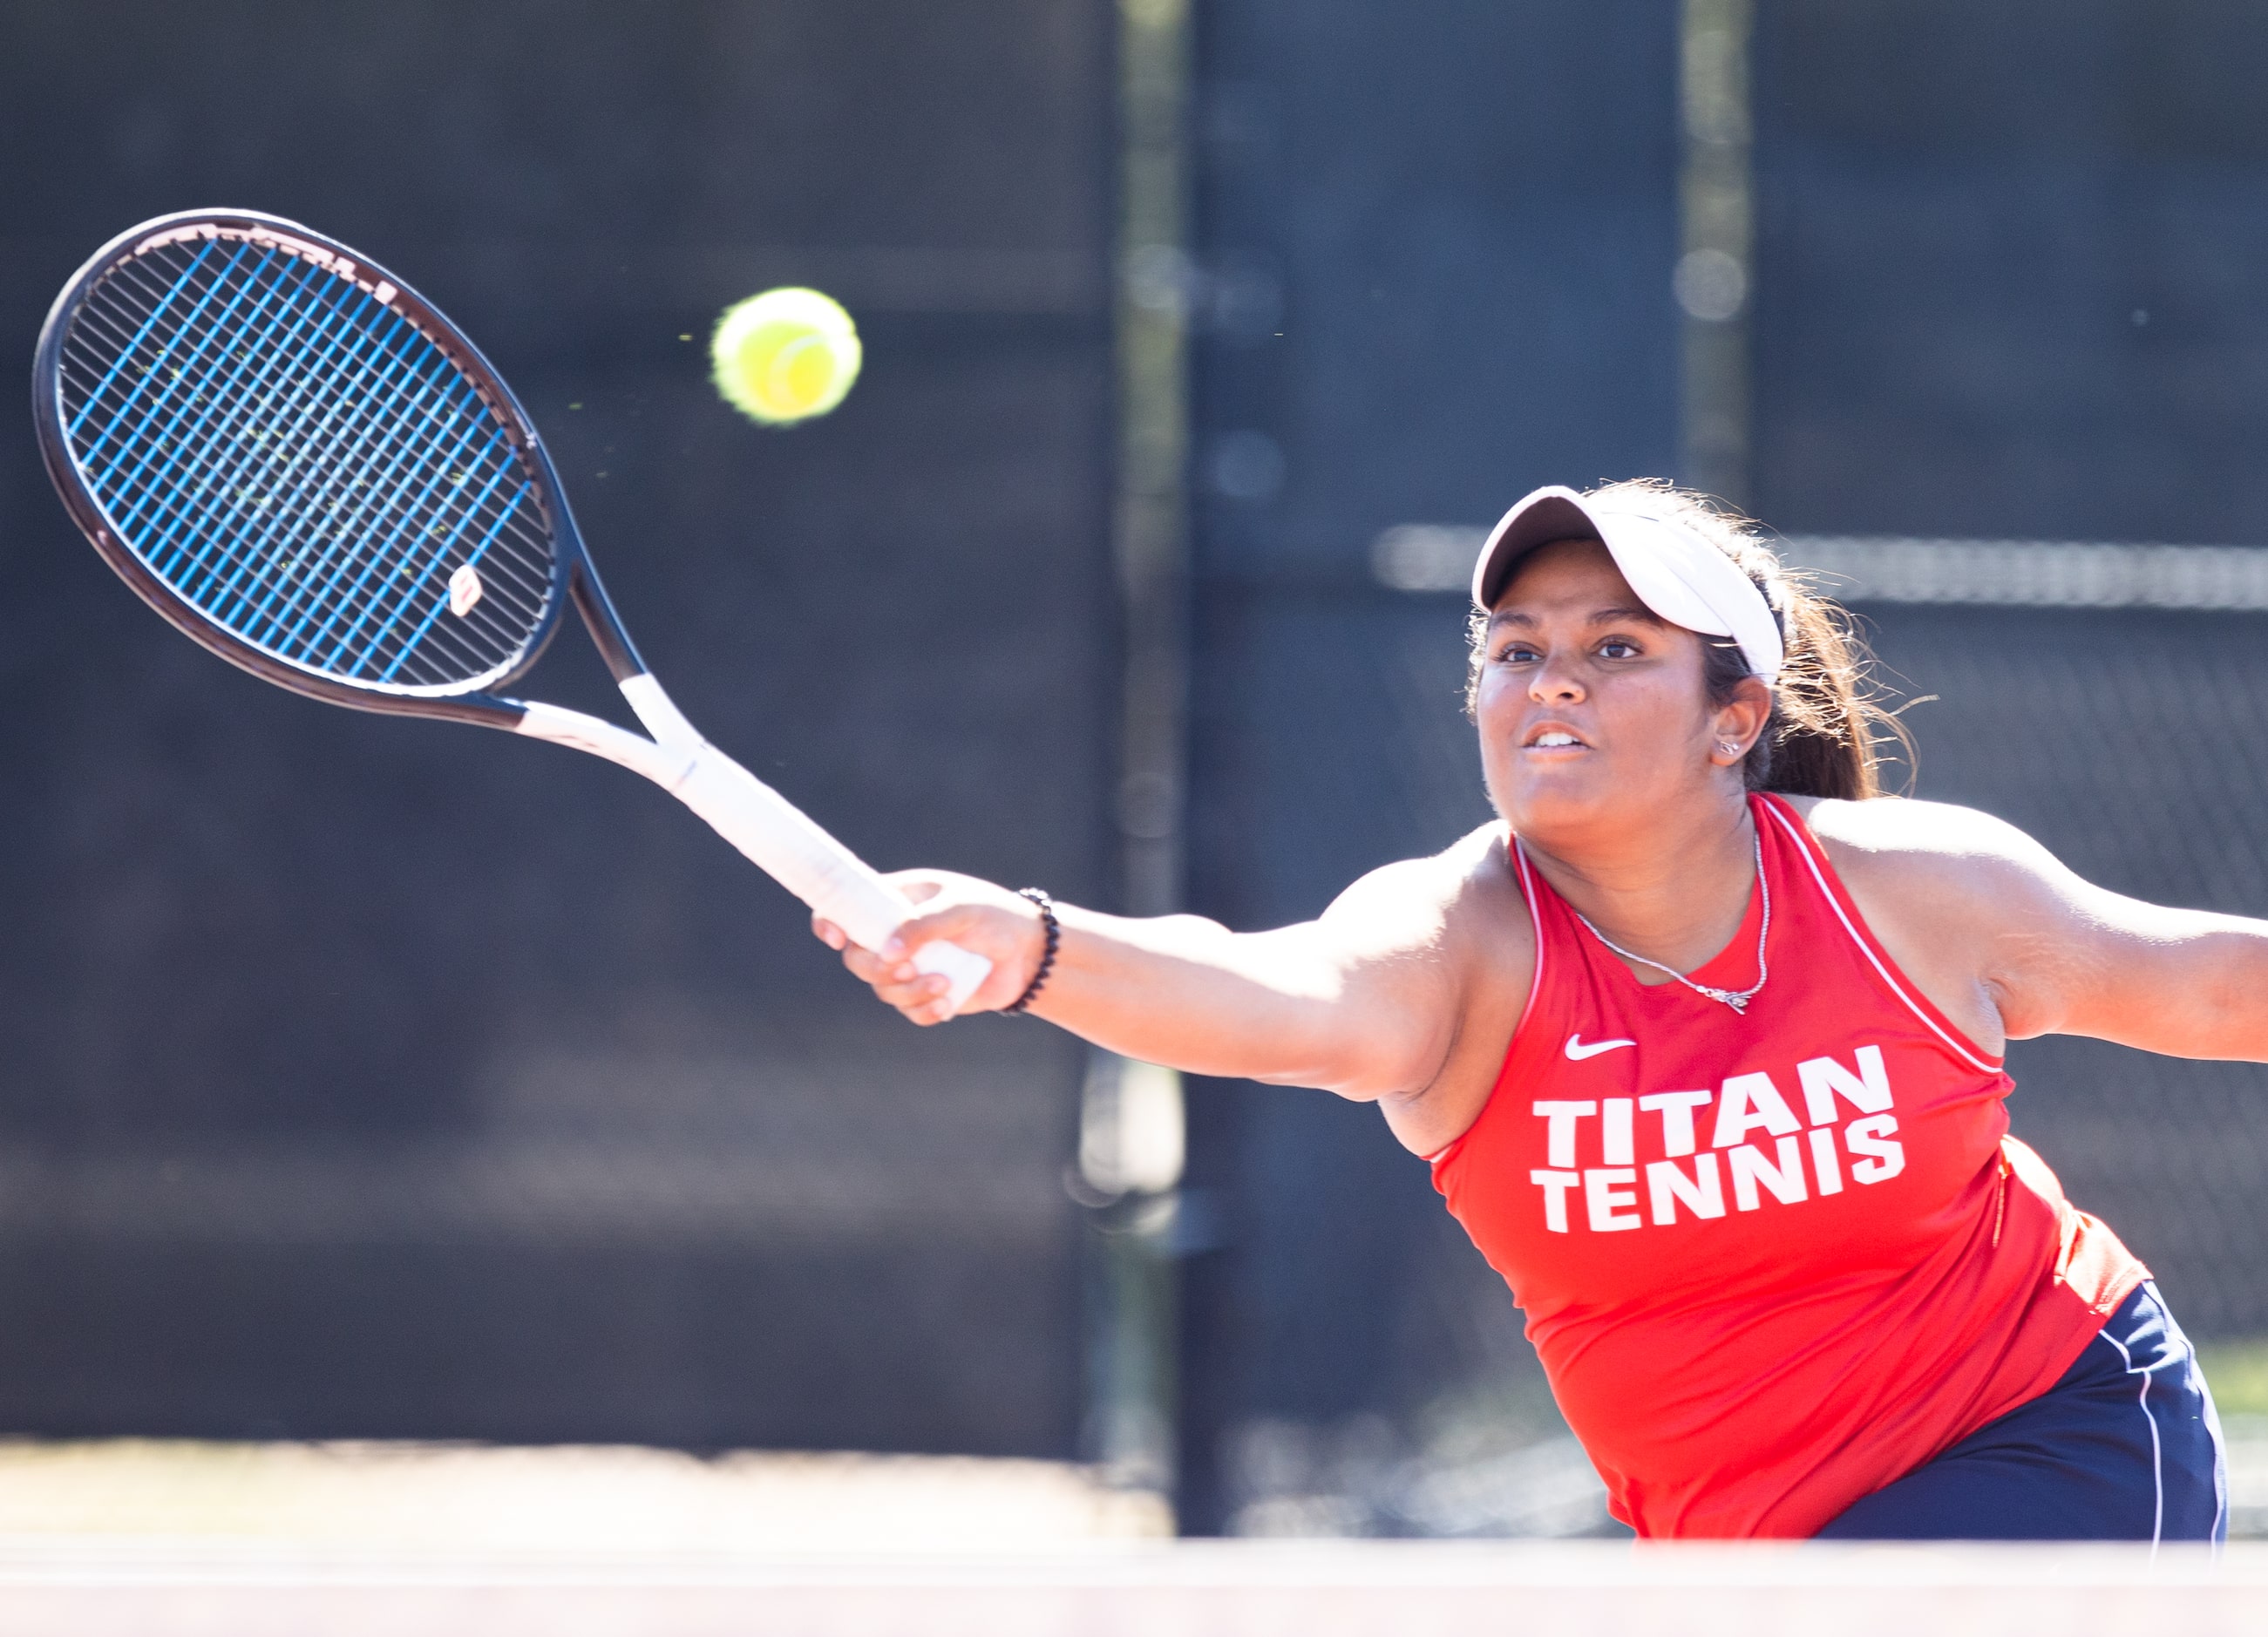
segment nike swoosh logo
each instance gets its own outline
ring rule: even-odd
[[[1624,1046],[1634,1046],[1635,1040],[1626,1038],[1601,1041],[1587,1044],[1582,1043],[1579,1032],[1570,1036],[1565,1045],[1565,1054],[1570,1060],[1580,1061]]]

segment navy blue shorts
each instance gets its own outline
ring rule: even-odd
[[[2152,1284],[2146,1282],[2124,1301],[2080,1357],[2047,1392],[1996,1419],[1913,1471],[1858,1501],[1819,1532],[1822,1539],[2221,1541],[2226,1537],[2227,1492],[2219,1419],[2193,1350]]]

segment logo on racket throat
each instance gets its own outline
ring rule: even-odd
[[[476,568],[468,563],[458,568],[447,580],[448,605],[453,615],[461,618],[467,616],[484,594],[484,587]]]

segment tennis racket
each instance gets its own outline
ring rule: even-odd
[[[100,249],[63,288],[43,328],[34,365],[35,417],[46,467],[72,517],[111,567],[167,621],[225,660],[294,692],[350,708],[478,724],[571,747],[627,767],[668,790],[780,883],[866,948],[880,948],[911,911],[909,903],[814,822],[699,735],[646,669],[592,565],[554,468],[529,418],[492,365],[439,310],[360,253],[289,220],[247,211],[197,210],[158,217]],[[498,693],[534,667],[571,601],[648,738],[593,716]],[[946,976],[956,1010],[990,970],[988,960],[935,941],[916,953],[918,968]]]

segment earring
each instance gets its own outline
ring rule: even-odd
[[[1739,754],[1740,747],[1735,741],[1720,741],[1719,748],[1721,753],[1729,756]]]

